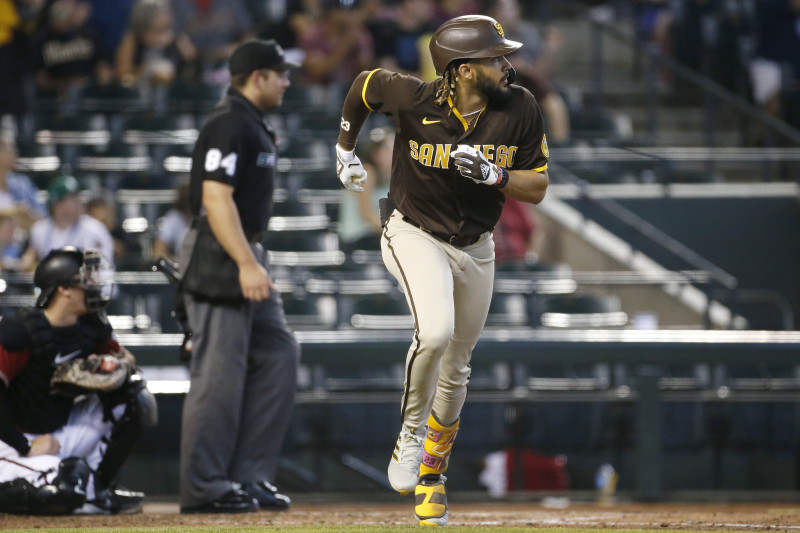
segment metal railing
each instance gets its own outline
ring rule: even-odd
[[[604,60],[606,39],[612,39],[630,50],[631,54],[645,61],[644,71],[646,124],[648,142],[654,145],[659,144],[660,128],[660,95],[658,79],[661,72],[668,72],[683,84],[699,90],[702,95],[703,131],[704,144],[711,148],[719,144],[718,133],[723,116],[719,108],[724,105],[733,110],[740,119],[740,144],[745,145],[750,126],[755,123],[763,132],[763,144],[767,147],[779,145],[800,146],[800,130],[770,115],[741,96],[726,88],[709,77],[688,67],[677,60],[661,52],[655,43],[643,42],[637,37],[636,32],[628,32],[602,10],[590,10],[589,22],[591,31],[591,107],[600,113],[605,110],[607,67]],[[770,180],[776,164],[782,161],[800,162],[800,151],[791,149],[790,153],[777,154],[770,152],[763,152],[761,169],[762,181]],[[707,153],[705,171],[712,175],[718,158]]]
[[[729,307],[735,307],[738,282],[734,276],[675,239],[671,237],[611,198],[598,198],[592,192],[592,186],[555,161],[551,161],[550,166],[552,170],[551,177],[555,183],[567,183],[577,186],[581,193],[579,201],[584,204],[582,215],[592,217],[585,205],[590,205],[598,209],[603,215],[620,224],[624,229],[626,242],[636,251],[646,247],[654,248],[678,265],[677,270],[686,270],[705,271],[709,277],[701,283],[692,283],[706,294],[708,301],[704,318],[707,327],[711,328],[710,309],[713,300],[724,300]]]

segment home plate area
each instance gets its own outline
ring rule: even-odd
[[[450,503],[450,526],[564,528],[675,529],[745,531],[749,530],[800,531],[800,502],[757,503],[732,501],[724,503],[572,503],[566,498],[546,498],[541,500],[520,502],[494,502],[454,501]],[[314,501],[310,498],[305,501],[296,501],[288,512],[262,512],[234,515],[215,514],[203,515],[180,515],[177,503],[146,503],[143,512],[135,515],[38,517],[30,516],[2,516],[3,528],[67,527],[72,528],[106,527],[233,526],[373,525],[378,526],[415,525],[411,498],[399,498],[398,503],[355,503]]]

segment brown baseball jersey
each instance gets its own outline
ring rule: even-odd
[[[511,97],[503,102],[490,102],[470,125],[450,100],[444,106],[433,103],[440,79],[425,83],[416,78],[382,69],[377,69],[369,73],[361,89],[362,103],[371,111],[386,114],[394,123],[396,132],[389,197],[398,210],[415,223],[435,234],[455,236],[469,240],[493,229],[500,216],[505,196],[499,189],[476,183],[460,175],[450,155],[459,143],[472,145],[490,161],[507,169],[523,169],[541,172],[547,169],[548,151],[542,115],[533,95],[523,87],[510,85]]]

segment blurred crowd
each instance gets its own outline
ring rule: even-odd
[[[800,127],[800,0],[639,0],[635,5],[636,27],[641,40],[654,42],[662,53],[672,56],[681,63],[708,76],[723,87],[751,101],[772,117],[780,118],[796,127]],[[660,80],[679,95],[692,94],[685,82],[665,69]]]
[[[23,135],[25,120],[34,117],[33,133],[44,120],[89,117],[76,103],[100,94],[133,95],[146,113],[168,115],[170,109],[160,106],[172,91],[220,96],[230,81],[226,62],[234,46],[250,37],[276,38],[291,59],[303,64],[293,84],[306,88],[321,88],[324,94],[335,94],[364,69],[383,67],[429,80],[436,76],[427,49],[432,32],[444,21],[457,15],[482,13],[500,20],[509,36],[527,44],[514,59],[520,82],[532,89],[547,116],[550,143],[568,142],[569,120],[562,98],[548,81],[558,38],[528,21],[523,1],[515,0],[0,0],[0,118],[0,193],[0,270],[32,270],[41,256],[54,247],[70,243],[101,248],[123,268],[131,256],[149,261],[161,255],[173,255],[188,224],[185,188],[171,182],[180,192],[174,205],[162,215],[145,246],[120,225],[127,215],[114,201],[114,190],[135,185],[84,176],[61,160],[61,170],[37,182],[15,169],[21,143],[30,142],[41,153],[42,145]],[[369,204],[343,209],[340,231],[344,248],[359,247],[376,233]],[[364,148],[377,151],[374,160],[375,196],[386,192],[391,138]]]
[[[0,0],[0,70],[9,74],[0,79],[0,114],[17,113],[29,106],[30,94],[65,96],[89,85],[116,83],[144,91],[178,82],[223,86],[227,83],[226,62],[234,45],[249,37],[275,38],[293,58],[303,61],[301,82],[314,84],[349,83],[360,70],[380,66],[430,79],[435,75],[427,53],[427,43],[435,27],[454,16],[481,12],[492,15],[531,42],[526,61],[545,52],[537,31],[521,21],[519,0],[488,1],[484,0]]]
[[[507,36],[526,45],[510,58],[522,84],[532,91],[543,110],[550,146],[567,145],[572,139],[570,107],[565,103],[563,88],[553,83],[564,43],[561,33],[534,17],[545,2],[516,0],[0,0],[0,270],[34,268],[37,259],[54,241],[76,241],[76,235],[110,250],[120,264],[132,256],[149,261],[160,254],[172,255],[187,224],[184,195],[166,212],[159,214],[159,223],[144,243],[128,234],[121,221],[134,216],[113,201],[117,188],[148,188],[132,182],[92,180],[67,167],[34,182],[14,165],[23,142],[32,143],[22,132],[26,119],[92,118],[73,102],[103,94],[131,94],[147,113],[171,114],[164,103],[172,93],[211,95],[214,101],[228,86],[227,60],[233,47],[249,37],[274,38],[283,46],[289,59],[303,64],[292,85],[306,89],[305,95],[328,95],[312,104],[335,100],[361,70],[383,67],[429,80],[435,76],[427,49],[432,32],[445,20],[462,14],[487,14],[500,21]],[[662,52],[703,73],[730,90],[750,99],[767,113],[800,127],[800,0],[631,0],[610,2],[632,15],[640,42],[653,42]],[[339,223],[342,248],[348,249],[374,237],[376,220],[368,204],[348,206]],[[374,167],[376,194],[385,192],[385,141],[364,145],[365,157]],[[660,80],[682,95],[681,80],[665,69]],[[288,110],[310,110],[309,101],[301,99],[286,106]],[[177,189],[180,179],[162,183],[163,188]],[[190,128],[196,127],[204,114],[196,111]],[[574,1],[585,8],[599,3]],[[36,242],[37,233],[48,238],[47,242]]]

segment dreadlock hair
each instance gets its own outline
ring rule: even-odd
[[[440,106],[446,104],[449,96],[453,100],[455,100],[455,91],[457,75],[457,70],[462,64],[467,63],[470,59],[457,59],[450,62],[443,72],[442,81],[437,90],[434,101],[435,104]]]

